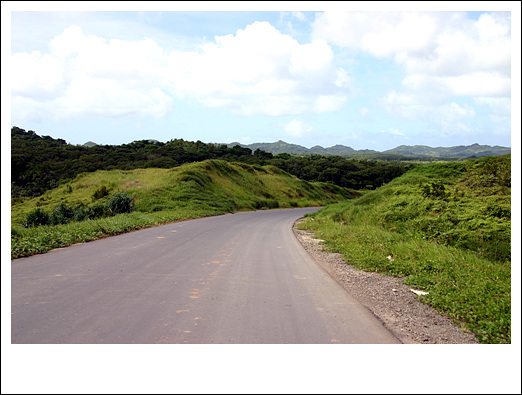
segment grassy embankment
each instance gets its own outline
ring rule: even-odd
[[[260,166],[214,160],[207,160],[170,169],[149,169],[101,171],[81,174],[72,181],[47,192],[39,197],[23,201],[13,198],[11,221],[11,259],[45,252],[57,248],[160,224],[245,210],[319,206],[354,196],[348,190],[329,184],[302,181],[273,166]],[[49,213],[60,203],[70,206],[90,206],[106,203],[116,192],[124,192],[135,199],[136,210],[131,213],[58,225],[47,225],[25,228],[20,225],[31,211],[38,207]],[[105,185],[108,195],[94,201],[93,195]]]
[[[386,185],[359,198],[331,205],[309,216],[300,227],[312,231],[323,240],[329,250],[342,253],[347,263],[363,270],[379,272],[405,278],[404,283],[430,293],[419,298],[474,332],[482,343],[509,343],[511,326],[511,176],[510,155],[442,164],[422,165],[395,179]]]

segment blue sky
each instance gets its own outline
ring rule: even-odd
[[[511,99],[519,100],[519,88],[513,88],[511,61],[519,59],[519,53],[512,54],[512,27],[510,3],[481,3],[488,11],[475,11],[472,3],[464,3],[470,12],[452,11],[446,7],[437,11],[423,11],[420,3],[392,10],[363,12],[348,8],[352,3],[300,3],[264,3],[242,3],[243,12],[212,4],[215,10],[193,12],[198,3],[152,2],[154,10],[146,3],[138,3],[137,11],[115,11],[122,3],[80,3],[84,8],[73,11],[59,3],[17,5],[13,2],[10,15],[10,124],[79,145],[91,140],[99,144],[121,144],[143,139],[166,141],[177,138],[217,143],[239,142],[244,143],[285,141],[306,146],[343,144],[358,149],[386,150],[401,145],[453,146],[475,144],[512,146]]]

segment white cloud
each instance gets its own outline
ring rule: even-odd
[[[306,15],[302,12],[298,11],[293,11],[292,14],[292,16],[300,21],[307,21]]]
[[[392,59],[407,72],[402,82],[403,91],[390,90],[382,102],[390,112],[409,119],[449,111],[445,118],[457,119],[474,116],[469,108],[462,111],[454,106],[455,98],[489,98],[509,99],[511,91],[511,39],[510,12],[483,13],[478,20],[468,19],[465,13],[457,12],[352,12],[328,11],[319,15],[314,23],[313,37],[358,52],[369,54],[375,57]],[[496,110],[493,104],[490,109]]]
[[[173,99],[160,89],[162,77],[162,51],[152,40],[135,41],[107,40],[94,36],[85,36],[79,27],[72,25],[49,43],[50,53],[42,55],[38,52],[28,53],[15,53],[12,58],[12,112],[15,118],[50,118],[59,119],[77,115],[92,114],[114,117],[133,115],[147,115],[160,116],[166,113],[171,105]]]
[[[183,97],[190,97],[210,106],[228,107],[239,114],[293,115],[308,112],[321,112],[338,110],[344,103],[346,92],[349,88],[349,80],[343,70],[334,67],[332,50],[325,41],[316,41],[306,44],[300,44],[289,36],[281,33],[267,22],[255,22],[234,35],[216,36],[214,42],[202,46],[199,52],[172,52],[169,56],[169,82],[173,92]]]
[[[459,121],[468,118],[473,118],[475,115],[475,110],[470,105],[466,104],[461,105],[452,101],[446,102],[429,102],[425,101],[415,93],[408,94],[392,91],[384,98],[383,103],[388,112],[410,120],[417,119],[427,119],[439,124],[441,121],[450,122]]]
[[[434,39],[436,31],[436,22],[428,14],[416,12],[355,12],[327,11],[318,16],[314,23],[314,37],[326,40],[340,46],[354,48],[371,54],[378,57],[390,57],[397,53],[408,52],[424,52]]]
[[[509,77],[496,72],[475,72],[455,77],[449,77],[443,78],[441,82],[446,84],[454,95],[460,96],[483,97],[509,97],[511,89],[511,82]]]
[[[13,95],[22,96],[36,99],[53,97],[60,93],[60,89],[63,88],[64,81],[63,66],[61,60],[52,55],[48,54],[42,55],[40,52],[36,51],[30,54],[26,53],[17,53],[13,55],[11,65],[12,69],[11,90]]]
[[[365,116],[371,113],[371,112],[368,108],[364,107],[363,107],[359,109],[359,113],[364,116]]]
[[[385,134],[389,134],[395,136],[404,136],[406,135],[398,130],[399,129],[390,128],[387,130],[383,130],[382,133]]]
[[[38,116],[59,118],[81,114],[96,114],[115,117],[135,115],[148,115],[161,116],[171,109],[174,97],[192,99],[210,107],[224,107],[242,115],[261,114],[276,116],[335,111],[343,106],[351,83],[345,71],[334,65],[332,48],[324,41],[318,40],[302,45],[288,35],[283,34],[267,22],[256,22],[233,34],[218,36],[194,51],[172,51],[167,53],[154,41],[149,39],[135,40],[107,39],[93,35],[85,35],[79,27],[74,25],[67,28],[49,43],[49,53],[15,53],[12,57],[12,79],[13,115],[22,117]],[[17,104],[22,102],[30,107],[19,108]]]
[[[284,129],[287,135],[295,138],[299,138],[308,136],[314,132],[314,128],[310,125],[296,119],[294,119],[283,126]]]

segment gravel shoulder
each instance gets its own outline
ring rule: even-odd
[[[346,263],[340,254],[324,251],[320,239],[316,239],[313,234],[295,227],[303,219],[299,219],[294,225],[293,230],[297,238],[309,254],[350,294],[377,316],[384,324],[402,343],[409,344],[478,344],[479,342],[473,334],[453,322],[453,320],[438,313],[431,307],[420,302],[409,286],[402,283],[404,279],[378,273],[361,271]]]

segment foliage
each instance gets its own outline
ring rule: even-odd
[[[100,237],[146,226],[182,219],[221,214],[243,210],[318,206],[356,196],[351,191],[328,183],[316,183],[300,180],[273,166],[261,166],[215,160],[187,164],[171,169],[141,169],[125,171],[118,170],[83,173],[68,183],[45,193],[40,197],[12,202],[12,258],[16,258],[67,245],[68,240],[79,242],[96,239],[96,232],[91,232],[84,239],[80,230],[90,227],[85,223],[102,224],[117,224],[113,230],[106,227],[99,233]],[[92,202],[92,195],[102,185],[116,191],[109,199],[105,197]],[[38,228],[25,229],[20,227],[20,223],[25,223],[35,216],[33,210],[48,221],[31,220],[33,225],[43,225]],[[53,214],[57,218],[54,222],[49,219]],[[64,194],[70,186],[73,192]],[[52,211],[52,215],[47,214],[45,208]],[[156,218],[151,225],[150,218]],[[119,218],[113,221],[109,218]]]
[[[438,181],[439,182],[433,182],[428,184],[422,185],[422,196],[424,197],[445,198],[446,196],[446,190],[444,185],[442,182]]]
[[[53,210],[50,217],[51,219],[51,223],[55,225],[60,224],[64,224],[68,222],[74,218],[74,208],[71,207],[62,202],[56,206]]]
[[[200,141],[192,142],[176,139],[164,143],[156,141],[144,140],[116,146],[102,145],[76,146],[68,144],[63,139],[54,139],[48,136],[39,137],[34,131],[26,131],[15,126],[11,130],[11,175],[12,179],[11,192],[13,198],[20,198],[41,196],[45,191],[50,190],[69,182],[82,173],[100,170],[128,170],[142,168],[171,168],[190,163],[211,159],[218,159],[230,162],[239,162],[255,165],[273,165],[304,180],[330,182],[340,186],[354,189],[377,188],[404,173],[415,165],[394,162],[360,159],[345,159],[340,156],[331,156],[315,155],[304,157],[299,157],[286,154],[275,155],[258,148],[254,152],[249,148],[238,146],[228,147],[223,144],[205,144]],[[110,187],[102,184],[97,191],[93,191],[92,199],[97,200],[108,196]],[[63,193],[73,193],[72,185]]]
[[[379,152],[372,150],[358,150],[342,145],[336,145],[332,147],[324,148],[320,146],[315,146],[309,149],[300,145],[290,144],[280,140],[274,143],[255,143],[241,146],[255,150],[262,150],[274,154],[280,154],[285,153],[298,156],[319,155],[337,155],[349,158],[389,160],[435,160],[439,161],[454,160],[461,158],[477,157],[510,154],[510,148],[475,144],[468,146],[440,147],[434,148],[420,145],[412,146],[407,146],[403,145],[390,150]],[[231,145],[238,144],[233,142]]]
[[[135,207],[133,198],[129,196],[125,193],[117,192],[107,203],[107,210],[113,215],[127,213],[129,213],[134,210]]]
[[[21,223],[25,227],[31,227],[50,224],[51,223],[50,216],[47,212],[40,208],[36,208],[28,213],[26,219]]]
[[[104,185],[102,185],[99,189],[95,190],[92,196],[93,198],[93,200],[97,200],[109,195],[109,191],[108,191],[106,186]],[[71,191],[72,193],[72,189],[71,187]]]
[[[81,204],[77,206],[70,206],[62,202],[55,206],[50,214],[38,207],[28,213],[25,220],[20,223],[26,228],[31,227],[45,225],[55,225],[66,224],[72,221],[78,222],[90,219],[111,216],[118,214],[129,213],[135,209],[134,199],[124,193],[117,192],[105,205],[97,204],[90,207]]]
[[[511,236],[510,155],[449,163],[419,166],[381,188],[367,193],[359,198],[331,205],[310,216],[313,220],[305,221],[302,226],[315,232],[331,250],[342,253],[347,263],[353,264],[360,269],[381,272],[404,278],[405,283],[430,292],[421,299],[466,326],[484,343],[510,343],[511,253]]]

